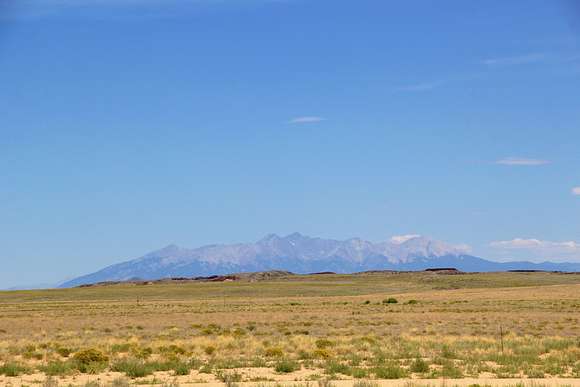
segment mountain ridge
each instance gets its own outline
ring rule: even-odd
[[[59,287],[70,287],[106,281],[120,281],[136,278],[147,280],[175,277],[191,277],[229,274],[239,272],[255,272],[269,270],[285,270],[301,274],[316,272],[331,271],[339,273],[349,273],[373,270],[422,270],[432,267],[449,266],[464,271],[544,270],[557,271],[580,271],[580,263],[534,263],[525,261],[513,262],[494,262],[470,255],[468,247],[463,245],[454,245],[417,235],[396,236],[387,241],[375,243],[358,238],[340,240],[311,237],[296,232],[285,236],[270,234],[253,243],[213,244],[191,249],[185,248],[172,244],[138,258],[109,266],[95,272],[65,282]]]

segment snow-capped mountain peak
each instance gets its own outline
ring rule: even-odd
[[[353,238],[343,241],[311,237],[296,233],[285,236],[270,234],[254,243],[248,243],[209,245],[189,250],[173,244],[139,258],[108,267],[94,273],[71,280],[61,286],[65,287],[104,281],[123,280],[131,278],[154,279],[170,277],[190,277],[232,273],[271,270],[285,270],[297,273],[304,273],[330,271],[345,273],[372,270],[415,270],[438,266],[454,266],[462,270],[499,270],[503,267],[530,268],[532,264],[524,262],[525,265],[514,266],[488,261],[468,255],[469,247],[464,245],[454,245],[415,234],[395,236],[384,242],[375,243],[358,238]],[[568,268],[577,266],[562,266]]]

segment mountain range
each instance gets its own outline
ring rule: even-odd
[[[191,277],[271,270],[285,270],[297,273],[331,272],[348,273],[375,270],[392,270],[413,271],[436,267],[453,267],[465,272],[479,272],[519,270],[580,271],[580,263],[555,263],[551,262],[535,263],[525,261],[515,262],[494,262],[470,255],[468,247],[452,245],[418,235],[396,236],[387,241],[375,243],[356,238],[342,241],[305,236],[299,233],[295,233],[282,237],[272,233],[254,243],[245,243],[222,245],[209,245],[193,249],[189,249],[171,245],[136,259],[113,265],[93,273],[69,280],[59,287],[71,287],[99,282],[138,279],[148,280],[175,277]]]

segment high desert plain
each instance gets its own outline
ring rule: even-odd
[[[237,385],[268,386],[445,386],[580,386],[580,274],[535,272],[515,273],[376,272],[347,275],[330,274],[300,275],[276,272],[265,275],[249,275],[221,282],[169,281],[124,283],[64,289],[0,292],[0,386],[119,386],[136,385],[191,386]]]

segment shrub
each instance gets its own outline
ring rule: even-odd
[[[105,369],[108,361],[108,357],[100,351],[93,349],[87,349],[78,352],[73,356],[72,360],[72,364],[76,369],[82,373],[93,374],[97,374]]]
[[[204,348],[204,352],[208,355],[210,355],[210,356],[215,353],[216,349],[216,347],[211,345]]]
[[[247,332],[242,328],[236,328],[232,333],[234,337],[238,338],[246,335]]]
[[[95,349],[87,349],[78,352],[73,356],[73,360],[77,363],[87,365],[93,363],[103,363],[109,360],[107,356],[101,352]]]
[[[135,347],[131,349],[131,354],[136,358],[145,360],[149,358],[153,353],[153,352],[152,348],[148,347],[143,348]]]
[[[448,346],[449,345],[444,345],[442,348],[441,352],[441,356],[446,359],[453,359],[457,357],[457,356],[453,349]]]
[[[418,304],[418,301],[414,299],[412,299],[408,301],[407,304],[409,305],[413,305]]]
[[[0,375],[4,375],[8,377],[15,377],[27,372],[29,372],[27,368],[17,363],[5,363],[4,365],[0,366]]]
[[[452,362],[449,362],[444,365],[441,371],[441,375],[442,377],[451,378],[462,378],[463,374],[461,370],[455,366]]]
[[[405,371],[401,367],[397,365],[388,365],[390,366],[377,367],[373,369],[373,372],[378,379],[399,379],[405,377],[406,375]]]
[[[314,357],[321,359],[328,359],[332,357],[332,356],[331,352],[327,349],[318,349],[313,352]]]
[[[223,382],[228,386],[230,386],[234,383],[241,382],[242,378],[241,374],[237,372],[224,372],[221,371],[217,372],[216,377]]]
[[[56,353],[60,355],[61,357],[68,358],[72,352],[71,348],[59,347],[55,349]]]
[[[40,360],[44,357],[42,353],[36,351],[36,347],[31,345],[30,346],[26,346],[25,350],[22,355],[23,358],[28,359],[33,359]]]
[[[410,370],[415,373],[424,373],[429,371],[429,365],[423,359],[419,358],[418,358],[410,365]]]
[[[264,353],[266,357],[282,357],[284,353],[282,349],[283,348],[277,347],[269,347],[271,348],[267,348]]]
[[[334,361],[330,361],[326,363],[325,368],[325,372],[328,374],[332,375],[338,373],[345,375],[351,375],[352,371],[350,367],[346,365],[339,362]]]
[[[297,362],[290,360],[285,359],[278,362],[275,367],[275,371],[279,373],[290,373],[296,371],[300,369],[300,365]]]
[[[120,372],[131,378],[138,378],[150,375],[153,373],[152,367],[148,364],[138,360],[132,359],[125,359],[127,360],[122,360],[115,363],[111,366],[111,370],[115,372]]]
[[[397,304],[398,302],[399,301],[395,298],[392,297],[385,299],[381,302],[384,304]]]
[[[45,373],[48,376],[58,376],[70,374],[73,368],[69,362],[56,361],[52,361],[44,366],[40,366],[39,369],[40,371]]]
[[[545,373],[542,370],[534,368],[530,368],[530,369],[526,371],[526,375],[530,378],[543,378],[545,377]]]
[[[316,340],[315,344],[317,348],[322,349],[328,348],[334,346],[334,342],[331,341],[327,339],[320,339]]]
[[[190,364],[181,361],[177,361],[172,367],[175,373],[175,375],[189,375],[191,368]]]
[[[363,368],[353,368],[352,371],[352,376],[357,379],[365,378],[368,377],[369,373],[367,369]]]

